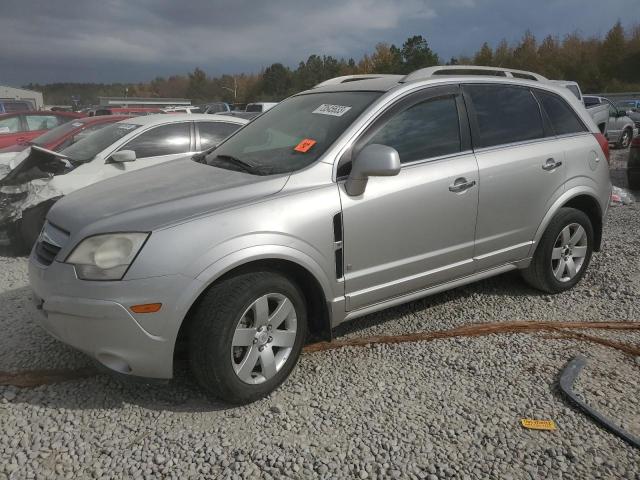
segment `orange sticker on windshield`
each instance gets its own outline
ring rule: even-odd
[[[316,141],[315,140],[306,138],[301,141],[294,149],[294,150],[298,152],[305,153],[309,151],[316,143]]]

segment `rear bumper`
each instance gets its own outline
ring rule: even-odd
[[[55,338],[87,354],[106,367],[119,373],[151,378],[168,379],[173,376],[173,353],[178,330],[185,313],[176,308],[180,295],[194,280],[178,275],[114,282],[88,282],[77,279],[73,266],[55,261],[48,267],[41,265],[32,255],[29,261],[29,276],[34,295],[35,306],[42,327]],[[129,309],[132,305],[157,302],[163,303],[161,310],[153,314],[134,314]]]

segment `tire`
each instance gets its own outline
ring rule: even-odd
[[[631,174],[629,170],[627,170],[627,176],[629,189],[634,190],[640,190],[640,171],[636,170],[633,174],[632,172]]]
[[[552,220],[543,234],[529,266],[522,271],[523,279],[533,287],[548,293],[558,293],[568,290],[578,283],[584,275],[589,263],[593,252],[594,238],[593,228],[590,220],[582,211],[572,208],[561,208]],[[577,238],[581,231],[578,227],[582,229],[583,235]]]
[[[633,135],[633,131],[627,128],[622,133],[616,145],[617,148],[627,149],[630,146]]]
[[[188,331],[189,343],[189,363],[195,378],[207,394],[225,402],[233,404],[246,404],[266,396],[284,382],[293,369],[300,355],[307,333],[307,311],[305,299],[298,287],[282,274],[264,271],[239,274],[212,286],[197,305]]]

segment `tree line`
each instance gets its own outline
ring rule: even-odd
[[[252,101],[278,101],[296,92],[310,88],[326,79],[342,75],[380,73],[392,73],[405,74],[420,68],[442,64],[471,64],[514,68],[533,71],[552,79],[576,80],[585,92],[640,91],[640,23],[625,30],[618,20],[603,38],[583,36],[577,32],[561,37],[549,35],[540,41],[528,30],[515,44],[503,40],[494,46],[484,42],[473,56],[459,56],[443,61],[430,47],[426,39],[420,35],[411,36],[400,46],[379,42],[373,50],[357,61],[352,58],[335,58],[330,55],[312,55],[293,68],[280,63],[275,63],[254,74],[225,75],[212,77],[199,67],[186,75],[158,77],[151,81],[132,84],[57,83],[44,85],[30,84],[24,87],[44,92],[46,104],[71,104],[72,97],[78,97],[83,105],[96,104],[99,96],[122,96],[153,97],[191,98],[194,104],[212,101],[225,101],[231,103],[246,103]]]

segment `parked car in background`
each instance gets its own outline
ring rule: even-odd
[[[629,188],[633,190],[640,190],[640,136],[636,136],[630,144],[629,155],[627,165],[627,176]]]
[[[608,137],[609,113],[608,107],[603,106],[600,104],[592,102],[588,97],[583,96],[581,89],[578,83],[574,81],[562,80],[549,80],[552,84],[566,88],[573,93],[576,98],[583,104],[601,132]]]
[[[247,112],[254,112],[261,113],[266,111],[274,107],[278,103],[274,102],[256,102],[252,103],[248,103],[245,110]]]
[[[607,137],[609,141],[619,148],[628,148],[632,140],[638,133],[638,128],[627,114],[625,110],[619,108],[610,100],[604,97],[596,96],[585,96],[585,104],[596,106],[606,107],[608,115],[607,126]]]
[[[231,108],[229,104],[225,102],[215,102],[207,104],[201,106],[202,113],[213,114],[222,113],[231,111]]]
[[[25,100],[0,100],[0,114],[7,113],[22,112],[31,111],[35,110],[34,105],[31,101]]]
[[[175,106],[171,107],[166,107],[162,109],[162,113],[185,113],[189,114],[196,113],[203,113],[201,108],[198,106]]]
[[[17,144],[0,149],[0,180],[29,155],[29,150],[31,146],[36,146],[53,151],[60,151],[96,131],[108,125],[129,118],[126,116],[101,116],[97,117],[87,117],[75,119],[52,129],[30,141],[21,144]]]
[[[18,112],[0,115],[0,148],[18,144],[24,144],[37,137],[49,130],[72,120],[85,116],[79,113],[67,112],[31,111],[26,112]]]
[[[159,108],[145,107],[102,107],[94,110],[89,110],[88,116],[113,115],[142,116],[147,115],[160,114],[165,112]]]
[[[640,130],[640,100],[626,100],[626,101],[617,102],[616,106],[620,109],[626,111],[628,117],[634,122],[635,128]]]
[[[104,179],[197,153],[213,147],[246,123],[243,119],[211,115],[177,114],[133,117],[107,126],[57,153],[38,146],[32,146],[29,155],[6,176],[0,180],[0,244],[21,243],[29,247],[34,243],[42,227],[46,214],[51,206],[63,196]],[[154,189],[154,184],[141,183],[137,190]]]
[[[616,106],[620,109],[624,110],[628,112],[636,112],[640,111],[640,100],[624,100],[616,102]]]
[[[165,379],[173,377],[176,344],[185,344],[194,377],[208,393],[231,403],[247,403],[267,395],[285,380],[297,362],[308,333],[327,338],[332,327],[373,312],[518,268],[531,285],[550,294],[567,291],[585,275],[593,251],[599,251],[611,190],[608,163],[608,143],[582,105],[568,90],[542,81],[499,76],[438,75],[439,66],[405,75],[357,75],[332,79],[288,99],[261,115],[207,154],[185,158],[89,186],[61,200],[50,211],[42,234],[29,259],[29,275],[42,326],[58,339],[86,353],[105,366],[122,374]]]
[[[236,111],[232,111],[230,112],[226,112],[220,113],[220,115],[229,116],[246,119],[247,120],[251,120],[260,115],[260,112],[252,112]]]

